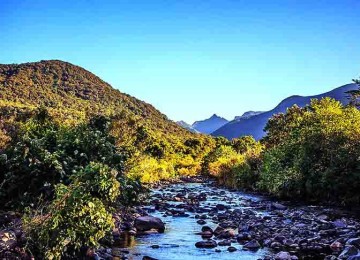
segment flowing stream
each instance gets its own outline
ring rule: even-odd
[[[141,259],[145,256],[147,256],[162,260],[171,260],[180,259],[184,260],[197,259],[199,260],[204,259],[256,259],[263,258],[267,251],[263,249],[255,251],[244,250],[240,244],[236,243],[232,244],[238,250],[234,252],[228,252],[228,246],[221,246],[211,249],[201,249],[195,247],[195,243],[202,240],[202,237],[197,233],[201,231],[202,225],[197,223],[199,216],[206,217],[206,225],[214,229],[217,227],[216,219],[206,214],[206,209],[210,209],[215,207],[219,204],[227,206],[233,210],[251,208],[247,205],[253,201],[260,201],[260,197],[222,189],[202,183],[183,183],[169,186],[165,188],[152,190],[151,199],[162,198],[167,198],[166,202],[177,209],[177,205],[184,203],[181,201],[176,201],[179,195],[187,197],[191,194],[204,194],[208,197],[205,201],[201,201],[199,207],[205,209],[203,213],[191,212],[185,210],[183,215],[177,216],[169,216],[162,210],[155,210],[153,204],[145,207],[152,216],[159,217],[166,225],[166,229],[164,233],[158,234],[149,234],[138,237],[134,240],[130,238],[125,238],[124,244],[122,250],[129,250],[128,259],[132,260]],[[266,211],[258,211],[257,214],[266,214]],[[221,214],[222,210],[218,210],[218,214]]]

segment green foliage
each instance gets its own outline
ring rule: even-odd
[[[161,180],[174,179],[176,176],[175,170],[172,162],[165,160],[158,160],[152,157],[148,156],[144,156],[137,165],[131,168],[128,174],[129,178],[135,178],[140,179],[144,183],[150,183],[157,182]]]
[[[91,118],[99,114],[109,117],[111,121],[111,134],[115,137],[117,147],[127,147],[135,158],[137,152],[144,153],[159,159],[173,158],[175,154],[186,152],[187,148],[185,141],[191,139],[198,140],[209,145],[213,142],[211,138],[204,135],[194,134],[186,130],[169,120],[152,106],[114,89],[108,84],[90,72],[69,63],[55,60],[15,65],[0,65],[0,117],[5,119],[4,124],[13,125],[14,121],[26,120],[25,114],[31,114],[40,106],[46,107],[48,112],[56,123],[61,125],[74,126],[86,122]],[[0,120],[0,151],[9,141],[11,136],[9,132]]]
[[[6,201],[5,206],[9,207],[20,206],[25,206],[31,203],[36,203],[36,199],[41,195],[46,196],[51,196],[54,184],[61,183],[68,184],[70,180],[69,178],[74,172],[82,169],[91,162],[100,162],[111,166],[120,171],[122,170],[123,162],[122,155],[117,152],[114,139],[109,134],[108,120],[103,117],[94,118],[87,124],[81,124],[76,127],[68,127],[60,126],[56,123],[41,109],[37,115],[32,119],[21,126],[19,135],[14,141],[13,145],[9,146],[3,153],[6,154],[7,160],[1,164],[3,170],[0,176],[2,188],[0,194],[1,201]]]
[[[245,153],[249,151],[249,149],[250,149],[257,145],[256,140],[251,136],[242,136],[244,137],[236,138],[232,139],[231,144],[231,145],[236,152],[241,153]]]
[[[17,65],[0,65],[0,199],[3,209],[16,209],[23,213],[27,205],[27,213],[24,217],[24,225],[29,242],[28,247],[38,259],[78,257],[80,246],[98,246],[98,242],[112,227],[113,223],[111,217],[114,207],[134,205],[138,203],[146,189],[142,184],[176,178],[182,175],[192,175],[200,173],[202,160],[215,147],[215,142],[211,137],[192,133],[180,127],[150,105],[118,91],[91,73],[79,67],[60,61],[40,61],[42,62]]]
[[[321,100],[313,100],[310,106],[302,109],[294,107],[288,110],[286,114],[274,116],[267,125],[268,135],[266,139],[268,148],[264,155],[263,168],[259,184],[259,188],[277,195],[292,198],[305,198],[315,201],[326,201],[338,204],[360,204],[360,194],[358,190],[360,183],[360,111],[350,106],[344,107],[337,101],[326,98]]]
[[[119,189],[120,185],[116,178],[117,172],[104,165],[97,163],[90,163],[85,169],[71,176],[72,181],[70,185],[58,184],[55,189],[56,191],[55,199],[44,209],[39,212],[35,212],[30,209],[28,213],[24,218],[24,228],[29,238],[28,248],[39,257],[43,259],[59,259],[62,257],[76,256],[84,245],[92,247],[100,246],[98,241],[102,238],[113,228],[112,211],[109,204],[115,202],[120,193]]]
[[[359,89],[355,90],[348,91],[347,94],[349,94],[349,98],[350,100],[349,104],[352,106],[358,107],[359,108],[360,106],[360,87],[359,88]],[[360,85],[360,81],[359,79],[355,79],[353,80],[359,87]]]
[[[255,189],[255,185],[258,180],[261,162],[260,158],[263,147],[260,143],[255,141],[252,137],[247,136],[236,139],[234,139],[230,142],[224,142],[220,138],[220,143],[226,143],[229,145],[219,145],[210,153],[204,158],[203,171],[216,178],[222,184],[234,188],[239,187],[249,189]]]
[[[1,204],[8,208],[16,208],[22,212],[27,205],[27,211],[23,219],[23,227],[28,238],[28,248],[38,259],[55,259],[78,256],[80,246],[99,246],[98,241],[110,231],[113,226],[112,214],[114,210],[114,206],[121,202],[120,197],[121,181],[127,183],[126,178],[123,174],[124,157],[116,146],[114,138],[109,135],[110,127],[110,121],[102,116],[91,118],[88,123],[82,123],[75,127],[62,126],[54,122],[45,109],[40,109],[34,117],[20,126],[19,135],[14,137],[13,142],[0,157],[1,171]],[[133,196],[142,191],[138,188],[131,191]]]
[[[142,200],[144,198],[145,198],[149,191],[147,187],[145,187],[141,181],[141,177],[139,176],[131,176],[133,177],[127,176],[129,177],[124,177],[119,179],[122,192],[121,192],[119,200],[121,204],[122,205],[127,206],[131,206],[139,204]]]

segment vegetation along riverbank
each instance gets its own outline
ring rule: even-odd
[[[168,258],[178,246],[185,250],[178,242],[165,248],[169,255],[160,250],[151,256],[128,249],[113,250],[114,243],[121,241],[125,233],[132,237],[156,232],[159,243],[176,234],[170,228],[179,225],[173,218],[182,218],[182,228],[191,231],[185,239],[191,254],[204,253],[204,247],[212,258],[216,252],[227,258],[223,251],[242,254],[250,259],[264,258],[291,259],[319,257],[329,259],[356,259],[360,253],[359,219],[342,211],[338,212],[334,208],[292,207],[292,200],[302,201],[307,204],[342,206],[348,209],[358,208],[360,203],[360,112],[357,105],[358,91],[352,91],[350,105],[344,105],[333,99],[312,100],[307,107],[292,106],[286,113],[275,114],[266,125],[266,136],[257,142],[252,136],[243,136],[230,140],[189,131],[174,123],[152,106],[115,89],[90,72],[69,63],[54,60],[14,65],[0,65],[0,206],[0,257],[14,259],[69,259],[88,258],[93,259],[118,257],[134,259]],[[243,193],[231,192],[206,181],[201,184],[175,184],[161,187],[162,183],[172,180],[186,179],[193,180],[193,176],[212,177],[218,184]],[[268,198],[244,193],[245,191],[258,192],[286,202],[277,202]],[[165,243],[148,245],[154,250],[164,247]],[[134,247],[144,252],[149,253],[147,249]]]

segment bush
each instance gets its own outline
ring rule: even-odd
[[[98,162],[106,164],[121,172],[123,171],[124,159],[115,146],[114,140],[109,134],[109,120],[103,117],[92,118],[88,124],[81,124],[75,127],[58,126],[45,112],[41,111],[34,118],[23,124],[20,128],[20,133],[10,146],[3,153],[7,159],[0,162],[0,166],[2,170],[0,177],[2,188],[0,194],[0,199],[6,207],[12,208],[17,207],[23,207],[35,203],[37,199],[41,196],[46,199],[50,199],[53,195],[54,185],[60,183],[69,184],[71,175],[75,172],[81,170],[91,162]]]
[[[28,209],[28,214],[24,217],[23,225],[29,240],[28,248],[38,257],[42,259],[58,259],[62,257],[73,257],[78,255],[82,246],[86,246],[95,247],[99,245],[98,241],[106,235],[113,228],[112,211],[110,205],[115,202],[120,192],[119,188],[121,184],[116,180],[117,172],[104,165],[97,163],[90,163],[84,170],[77,173],[71,177],[72,181],[70,185],[58,184],[55,188],[55,199],[45,208],[38,212]]]
[[[148,156],[146,156],[141,158],[136,166],[130,169],[128,176],[131,178],[136,178],[140,179],[144,183],[153,183],[162,180],[175,178],[176,174],[172,163],[165,160],[158,160]]]
[[[286,114],[273,117],[267,125],[268,135],[266,139],[268,149],[265,153],[263,167],[259,184],[261,189],[283,197],[292,198],[303,198],[314,201],[325,201],[335,204],[360,205],[360,193],[358,189],[360,182],[360,111],[350,106],[343,107],[340,102],[327,98],[320,100],[313,100],[309,107],[301,109],[295,107],[288,110]]]
[[[252,137],[245,137],[236,139],[231,142],[231,146],[222,145],[218,146],[215,150],[206,157],[203,166],[207,168],[203,170],[212,176],[216,177],[220,184],[228,186],[228,187],[237,188],[255,189],[256,183],[258,179],[261,162],[260,156],[262,149],[262,145],[254,140]],[[233,148],[234,144],[237,150]]]

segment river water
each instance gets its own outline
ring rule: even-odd
[[[211,249],[201,249],[195,247],[195,243],[202,240],[201,236],[196,233],[201,231],[202,226],[197,223],[198,219],[194,217],[199,213],[185,211],[188,216],[168,216],[162,212],[155,210],[151,203],[148,209],[151,215],[161,218],[166,225],[166,229],[164,233],[160,234],[149,234],[135,238],[135,240],[129,239],[122,250],[128,250],[129,254],[127,255],[128,259],[134,260],[141,259],[145,256],[147,256],[162,260],[189,260],[194,259],[198,260],[221,259],[257,259],[262,258],[266,255],[267,251],[263,249],[254,252],[243,249],[239,243],[234,243],[231,245],[238,249],[236,252],[228,252],[228,246],[218,247]],[[249,202],[261,200],[261,197],[246,194],[239,192],[232,192],[228,190],[219,188],[202,183],[186,183],[182,184],[175,184],[162,189],[156,189],[152,191],[151,196],[152,199],[161,197],[162,199],[167,198],[166,202],[175,207],[183,202],[174,201],[175,195],[179,193],[185,194],[196,194],[205,193],[207,197],[206,201],[202,201],[199,206],[205,208],[214,208],[218,204],[231,206],[231,210],[249,208]],[[213,221],[211,216],[207,216],[206,225],[214,229],[217,227],[216,219]],[[257,214],[267,214],[266,211],[258,211]],[[154,245],[159,248],[153,248]]]

